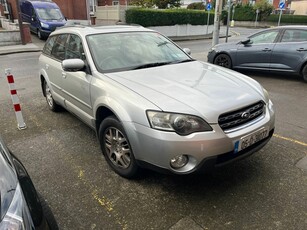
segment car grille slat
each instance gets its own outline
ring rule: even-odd
[[[232,129],[234,129],[240,126],[248,123],[260,117],[264,114],[265,108],[265,103],[262,101],[260,101],[256,103],[238,110],[220,115],[218,119],[218,122],[221,128],[225,131]]]

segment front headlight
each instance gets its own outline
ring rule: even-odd
[[[34,228],[30,215],[29,211],[26,205],[26,202],[23,196],[20,185],[18,184],[16,188],[14,196],[9,208],[0,224],[0,229],[11,230],[17,230],[34,229]]]
[[[210,48],[209,51],[210,52],[214,51],[215,49],[216,51],[216,46],[214,46]]]
[[[45,23],[41,22],[40,21],[41,27],[45,28],[49,28],[49,25]]]
[[[147,116],[152,128],[160,130],[168,131],[172,131],[175,132],[180,135],[188,135],[195,132],[199,132],[212,131],[212,129],[210,125],[202,119],[198,117],[192,115],[180,114],[169,113],[153,111],[147,111]]]

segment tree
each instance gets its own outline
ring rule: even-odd
[[[154,4],[160,9],[174,8],[182,6],[181,5],[181,0],[153,0]]]
[[[154,0],[133,0],[129,3],[132,5],[139,6],[146,8],[152,8],[154,4],[153,1]]]
[[[259,20],[261,21],[265,21],[272,12],[274,10],[274,6],[271,4],[266,0],[259,0],[261,1],[257,1],[253,8],[254,8],[255,12],[258,8],[259,12]]]

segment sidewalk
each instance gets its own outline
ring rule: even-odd
[[[31,52],[37,52],[42,50],[43,49],[33,43],[29,43],[25,45],[19,44],[21,45],[14,45],[4,46],[0,46],[0,55],[12,54],[14,53]]]

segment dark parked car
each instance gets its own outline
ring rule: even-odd
[[[57,224],[51,211],[44,199],[37,192],[29,176],[21,162],[9,151],[0,136],[0,230],[9,230],[48,229],[54,230],[58,228]]]
[[[208,54],[208,62],[233,69],[259,70],[300,74],[307,83],[307,26],[282,26],[277,28],[265,29],[250,36],[245,40],[241,41],[238,43],[228,43],[215,45],[210,50]]]

